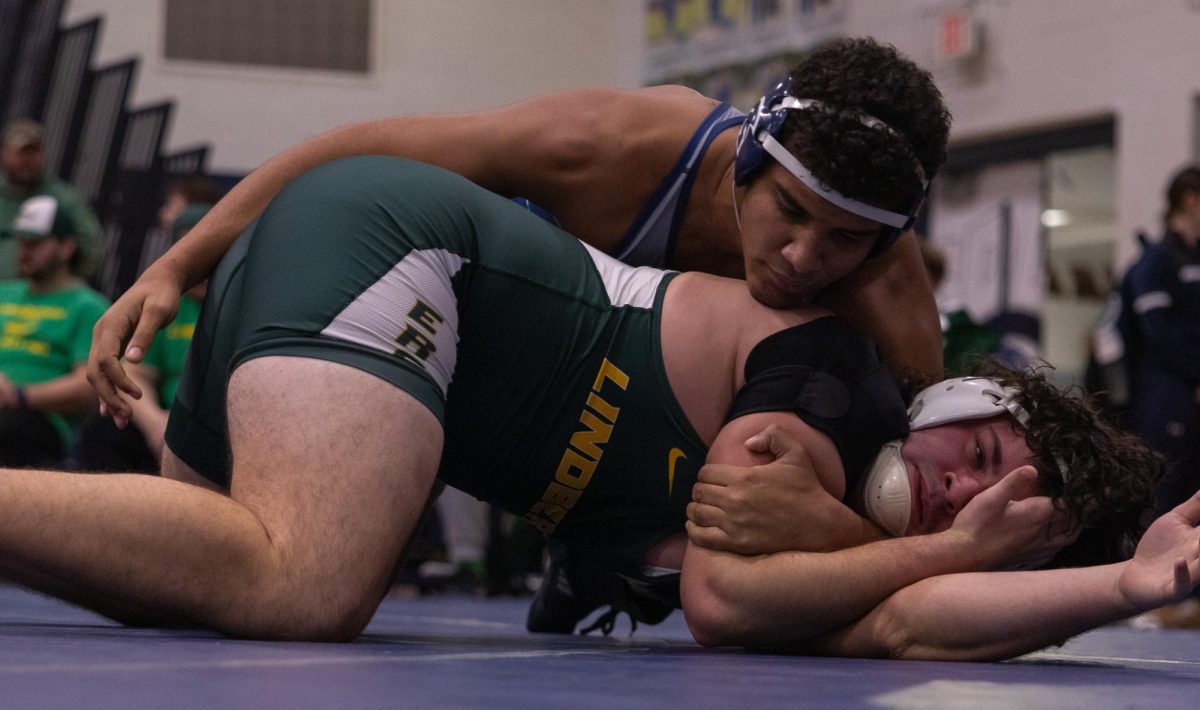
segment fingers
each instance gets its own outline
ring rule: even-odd
[[[774,460],[783,460],[799,465],[811,465],[809,454],[800,439],[777,425],[772,424],[745,442],[747,448],[754,452],[769,454]]]
[[[692,501],[687,507],[687,517],[693,524],[706,527],[721,527],[726,518],[723,511],[718,507]]]
[[[727,488],[723,486],[703,483],[697,483],[693,485],[692,500],[699,503],[703,503],[720,508],[729,503],[729,493]]]
[[[718,528],[700,526],[688,521],[685,526],[689,541],[701,547],[722,551],[733,551],[731,542],[726,534]]]
[[[745,470],[741,467],[725,464],[705,464],[699,469],[697,480],[703,483],[722,486],[728,485],[734,481],[740,471]]]
[[[1173,512],[1177,514],[1181,517],[1190,525],[1194,527],[1200,525],[1200,492],[1197,492],[1187,500],[1174,508]]]
[[[1174,591],[1177,596],[1181,597],[1189,593],[1193,587],[1193,578],[1187,560],[1181,558],[1176,560],[1174,566]]]
[[[1037,471],[1035,467],[1026,465],[1019,467],[1008,474],[997,483],[981,495],[989,493],[993,496],[1008,501],[1020,501],[1035,495],[1037,491]]]
[[[155,308],[148,304],[142,311],[132,336],[125,351],[125,357],[129,362],[136,363],[141,362],[150,346],[157,331],[165,325],[164,316],[161,308]]]
[[[125,397],[140,398],[143,390],[129,377],[121,363],[122,349],[130,362],[139,363],[143,360],[156,332],[173,318],[178,306],[178,290],[157,285],[140,287],[136,284],[114,303],[94,327],[92,343],[87,366],[87,378],[98,395],[102,406],[101,411],[110,414],[120,427],[127,424],[132,414],[132,409]]]

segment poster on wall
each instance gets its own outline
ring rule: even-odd
[[[767,88],[785,75],[788,67],[806,51],[826,40],[844,35],[846,22],[846,0],[643,0],[644,34],[646,46],[645,84],[682,83],[713,97],[747,108]]]
[[[1041,192],[1042,168],[1038,161],[997,165],[969,175],[939,176],[931,201],[929,238],[946,256],[946,277],[936,296],[942,313],[965,311],[973,322],[991,327],[1003,334],[1005,346],[1014,351],[1012,358],[1004,357],[1015,365],[1039,355],[1040,315],[1045,297],[1042,262]]]

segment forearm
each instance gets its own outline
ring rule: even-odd
[[[80,368],[67,375],[44,382],[24,385],[25,403],[30,409],[61,414],[70,414],[94,407],[96,402],[96,395],[88,383],[83,369]]]
[[[129,374],[142,390],[144,396],[131,402],[131,422],[142,435],[145,442],[155,460],[161,460],[166,426],[170,413],[160,405],[157,390],[159,375],[157,368],[149,365],[129,365]]]
[[[793,642],[815,636],[847,624],[869,612],[891,594],[926,577],[975,569],[986,563],[974,557],[968,539],[952,531],[938,534],[880,541],[851,549],[822,553],[788,552],[753,558],[711,551],[690,544],[685,559],[682,587],[685,614],[697,640],[706,645],[757,645]]]
[[[150,402],[145,398],[134,401],[132,407],[133,413],[131,421],[142,434],[148,448],[156,460],[161,459],[164,442],[165,432],[170,412],[159,407],[156,402]]]
[[[994,660],[1008,658],[1066,641],[1069,637],[1139,612],[1120,594],[1117,583],[1123,564],[1098,567],[1028,572],[992,572],[950,575],[926,579],[896,592],[869,614],[847,626],[799,647],[804,650],[839,656],[945,660]]]

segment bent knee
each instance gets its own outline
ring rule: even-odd
[[[237,637],[261,640],[340,643],[352,641],[360,635],[372,617],[378,605],[364,600],[354,604],[321,602],[318,595],[304,595],[308,599],[298,598],[303,595],[294,595],[291,599],[264,598],[230,614],[226,621],[217,625],[224,632]]]

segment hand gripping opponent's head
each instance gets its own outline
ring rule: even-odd
[[[1050,385],[1040,373],[1005,372],[995,377],[970,377],[947,380],[923,389],[914,397],[909,410],[910,435],[885,446],[864,478],[861,505],[866,515],[892,535],[932,533],[949,527],[958,513],[975,496],[1019,466],[1032,463],[1038,470],[1040,493],[1054,497],[1084,529],[1083,541],[1093,559],[1117,557],[1122,538],[1140,535],[1142,514],[1152,503],[1154,486],[1162,471],[1162,461],[1134,437],[1110,425],[1088,401]]]

